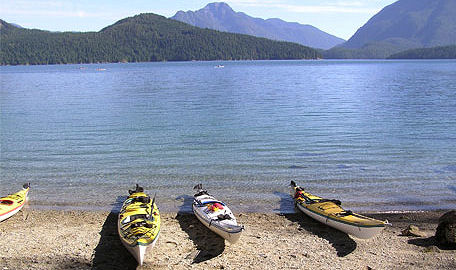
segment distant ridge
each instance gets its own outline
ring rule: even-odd
[[[416,48],[442,46],[456,44],[456,0],[400,0],[388,6],[387,6],[374,16],[353,35],[348,41],[341,45],[324,53],[326,58],[385,58],[395,53],[406,50]]]
[[[391,39],[402,40],[411,46],[428,47],[440,46],[452,44],[456,44],[456,1],[452,0],[400,0],[384,8],[383,10],[373,17],[350,38],[343,46],[349,48],[359,48],[370,42],[379,42],[391,40]]]
[[[390,56],[389,59],[456,59],[456,45],[452,45],[450,46],[444,46],[428,48],[412,49],[401,52]]]
[[[13,23],[10,24],[13,26],[19,28],[25,28],[17,24]]]
[[[171,18],[180,21],[202,28],[207,28],[227,32],[238,33],[267,38],[275,40],[281,40],[298,43],[306,46],[323,49],[328,49],[344,42],[345,40],[329,34],[322,31],[317,28],[310,25],[305,25],[294,22],[286,22],[280,19],[263,19],[251,17],[241,12],[235,12],[228,4],[221,2],[209,3],[206,7],[196,11],[179,11]]]
[[[307,59],[315,59],[321,57],[320,53],[314,49],[293,43],[276,41],[239,34],[225,33],[213,30],[199,28],[161,16],[149,13],[123,19],[97,32],[52,32],[33,29],[19,28],[0,20],[1,35],[0,44],[0,65],[40,64],[92,63],[107,62],[136,62],[169,61],[213,60],[252,60]]]

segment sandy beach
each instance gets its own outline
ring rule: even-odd
[[[456,269],[456,251],[439,249],[434,244],[434,234],[438,219],[444,213],[440,211],[412,213],[374,214],[368,215],[380,219],[387,219],[394,225],[385,229],[380,235],[368,240],[359,240],[314,221],[301,213],[283,214],[242,213],[237,215],[239,223],[245,225],[246,229],[238,243],[231,245],[207,229],[191,213],[162,213],[162,231],[156,246],[149,250],[144,265],[139,268],[133,258],[120,243],[116,226],[117,214],[111,212],[66,211],[26,209],[0,224],[0,270],[15,269],[307,269],[311,268],[322,269]],[[414,224],[427,234],[427,238],[400,236],[401,231],[410,224]]]

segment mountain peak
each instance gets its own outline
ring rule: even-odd
[[[226,3],[224,2],[213,2],[215,3],[210,3],[206,5],[203,9],[203,10],[207,10],[224,11],[229,11],[234,12],[232,8]]]
[[[381,42],[393,39],[401,39],[415,43],[417,47],[426,47],[447,45],[456,43],[456,1],[452,0],[400,0],[388,6],[387,6],[374,16],[351,37],[343,46],[349,48],[360,48],[371,42]]]
[[[227,4],[223,2],[213,2],[215,3],[210,3],[208,4],[202,9],[200,11],[211,14],[213,16],[227,17],[228,16],[235,16],[236,12]]]
[[[265,19],[251,17],[241,12],[236,12],[227,4],[223,2],[216,2],[208,4],[200,10],[183,12],[179,11],[171,18],[197,27],[213,29],[221,31],[244,34],[276,40],[288,41],[316,48],[328,49],[344,42],[344,40],[326,33],[312,26],[295,23],[286,22],[278,18],[263,20]]]

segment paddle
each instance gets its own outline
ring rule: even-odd
[[[154,208],[154,204],[156,199],[156,193],[155,191],[154,196],[151,204],[152,206],[152,210]]]
[[[153,219],[153,215],[154,205],[156,197],[156,193],[155,191],[154,195],[151,205],[151,212],[149,216],[149,220],[152,220]]]

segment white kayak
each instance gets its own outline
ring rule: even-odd
[[[235,217],[231,210],[221,201],[208,194],[206,190],[202,189],[202,185],[200,184],[194,187],[199,191],[194,196],[194,201],[192,207],[193,211],[196,216],[205,226],[231,243],[236,243],[239,239],[241,234],[244,229],[244,226],[238,225]]]

